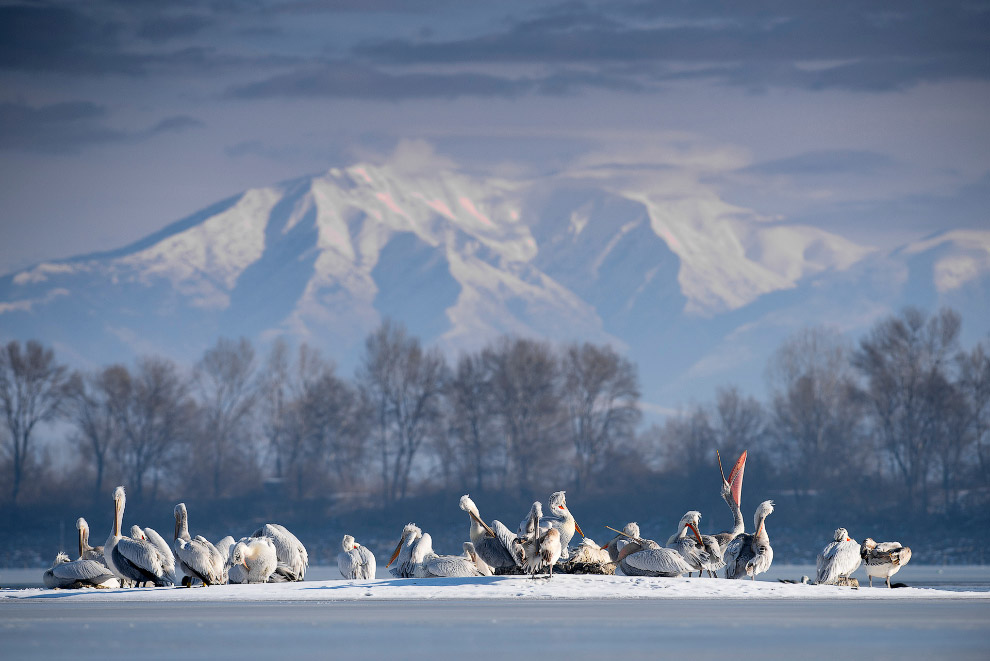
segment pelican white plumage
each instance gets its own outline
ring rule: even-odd
[[[175,531],[173,546],[178,566],[183,575],[182,584],[191,588],[193,578],[201,581],[204,587],[224,584],[226,560],[211,542],[200,536],[193,538],[189,535],[187,507],[183,502],[174,507]]]
[[[637,522],[629,522],[624,527],[613,539],[609,541],[603,549],[607,551],[612,562],[617,561],[622,547],[631,539],[635,539],[640,537],[640,529]]]
[[[227,572],[229,583],[238,584],[268,582],[278,566],[277,552],[273,541],[267,537],[248,537],[239,541],[230,548],[229,560]]]
[[[616,561],[623,574],[630,576],[674,577],[691,572],[693,569],[676,550],[661,546],[657,541],[631,536],[627,533],[608,527],[628,540],[626,544],[618,543],[619,552]]]
[[[733,539],[728,546],[724,555],[725,563],[726,578],[739,579],[748,576],[755,580],[756,575],[766,572],[772,563],[773,552],[765,526],[765,520],[774,510],[772,501],[768,500],[763,502],[758,506],[754,515],[754,525],[756,532],[752,534],[742,534]]]
[[[214,545],[220,553],[222,557],[229,560],[233,547],[236,543],[234,539],[231,535],[227,535],[216,542]]]
[[[306,570],[308,566],[308,553],[305,547],[297,537],[280,524],[268,523],[254,532],[251,537],[268,537],[272,539],[277,551],[279,565],[275,571],[290,581],[300,581],[304,580]]]
[[[413,575],[417,578],[436,578],[480,576],[481,574],[472,560],[464,556],[439,555],[434,552],[432,545],[432,536],[428,533],[424,533],[412,544],[411,555],[411,563],[413,567]]]
[[[167,542],[153,528],[147,527],[143,528],[137,525],[132,525],[130,531],[130,538],[144,540],[156,547],[162,555],[163,564],[166,574],[173,584],[177,582],[177,578],[175,570],[175,560],[173,552]]]
[[[99,588],[116,588],[121,587],[119,581],[105,565],[95,560],[82,558],[73,561],[63,552],[58,552],[52,567],[45,571],[43,577],[43,582],[46,588],[53,589],[77,589],[86,587]]]
[[[493,568],[485,562],[485,560],[477,554],[474,544],[471,542],[463,542],[464,555],[473,562],[480,575],[485,576],[491,576],[495,574]]]
[[[584,537],[583,532],[567,506],[566,501],[565,491],[558,491],[551,494],[548,501],[549,513],[543,518],[541,525],[558,529],[561,548],[561,559],[567,560],[569,556],[568,546],[576,531]]]
[[[93,547],[89,545],[89,537],[90,529],[86,519],[81,517],[77,519],[76,524],[78,535],[78,539],[79,559],[94,560],[101,563],[106,567],[106,563],[104,559],[103,546]]]
[[[532,576],[544,570],[549,570],[549,576],[552,577],[553,567],[560,558],[562,552],[561,533],[559,528],[553,527],[546,528],[541,527],[542,507],[540,502],[536,500],[531,508],[529,518],[522,535],[516,540],[522,549],[524,559],[523,566],[524,570]]]
[[[896,573],[906,564],[910,561],[912,553],[910,548],[902,546],[898,541],[877,543],[871,538],[866,538],[861,545],[860,553],[872,588],[872,577],[884,578],[886,585],[890,588],[890,577]]]
[[[150,582],[159,587],[173,585],[175,580],[169,576],[165,568],[166,562],[158,548],[145,539],[136,540],[121,536],[120,532],[126,501],[124,486],[117,486],[113,493],[113,497],[115,509],[113,527],[110,535],[104,545],[104,555],[108,567],[116,576],[124,581],[132,581],[137,584]]]
[[[844,528],[837,528],[834,534],[833,541],[829,543],[817,557],[817,574],[816,583],[822,585],[835,585],[843,578],[847,578],[861,565],[860,544],[849,537],[848,531]]]
[[[679,521],[677,530],[667,541],[666,546],[675,550],[683,557],[686,563],[692,567],[694,571],[699,571],[699,578],[702,572],[710,563],[710,556],[706,549],[698,528],[701,518],[701,512],[692,510],[685,513]],[[687,537],[686,533],[689,528],[692,532],[694,537]]]
[[[414,523],[409,523],[404,526],[398,543],[386,566],[388,569],[393,563],[397,564],[394,568],[390,569],[390,573],[397,578],[407,578],[413,576],[414,569],[412,561],[412,556],[413,546],[422,535],[421,529]]]
[[[590,538],[585,537],[582,541],[570,554],[570,560],[576,563],[601,564],[610,563],[612,559],[607,549],[602,547]]]
[[[484,522],[476,505],[469,495],[465,494],[460,498],[459,507],[469,514],[470,525],[469,532],[470,539],[478,556],[497,573],[501,570],[521,567],[522,560],[518,546],[515,542],[516,536],[498,520],[494,520],[490,527]]]
[[[744,533],[745,525],[741,510],[741,492],[748,451],[743,451],[739,458],[730,472],[730,476],[727,480],[721,466],[720,456],[716,450],[722,481],[721,496],[733,514],[733,525],[732,529],[718,533],[713,536],[717,539],[720,550],[720,555],[724,555],[729,543],[736,537]]]
[[[342,550],[338,555],[338,568],[342,576],[347,579],[374,579],[376,571],[376,560],[374,555],[370,550],[356,542],[354,537],[346,534],[341,541]]]
[[[725,567],[725,562],[723,552],[719,544],[717,537],[712,535],[701,535],[702,542],[705,550],[709,556],[708,562],[702,564],[703,568],[707,571],[710,577],[717,577],[716,572]]]

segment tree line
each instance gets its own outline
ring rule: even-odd
[[[349,498],[386,506],[429,491],[501,492],[545,483],[583,493],[602,492],[660,479],[687,486],[711,471],[714,449],[733,458],[745,449],[761,458],[749,472],[792,497],[884,505],[899,501],[920,512],[955,510],[987,501],[990,450],[990,354],[986,340],[967,350],[960,346],[961,317],[949,308],[932,314],[911,307],[877,322],[856,344],[825,326],[795,332],[772,356],[766,368],[767,402],[728,387],[718,389],[712,402],[689,404],[660,424],[643,429],[637,366],[608,346],[585,343],[559,344],[505,335],[450,362],[437,348],[425,347],[400,324],[388,319],[367,336],[353,377],[343,376],[332,360],[306,344],[293,348],[277,339],[262,357],[248,339],[220,339],[188,370],[169,359],[151,355],[89,371],[71,371],[40,343],[12,341],[0,348],[0,396],[5,424],[0,426],[0,467],[10,486],[2,496],[12,504],[48,502],[53,493],[100,500],[112,483],[125,483],[136,500],[178,497],[217,499],[274,492],[290,500]],[[58,462],[38,441],[41,424],[63,439]]]

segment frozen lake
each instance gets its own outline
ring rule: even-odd
[[[106,659],[107,655],[139,652],[142,658],[273,656],[279,659],[353,655],[359,658],[454,659],[522,654],[598,659],[632,653],[662,656],[681,652],[698,659],[716,659],[733,650],[743,658],[832,658],[841,653],[867,658],[932,659],[990,659],[990,568],[908,566],[896,577],[913,586],[905,589],[860,589],[780,584],[776,577],[796,579],[814,567],[778,565],[765,580],[659,579],[597,576],[559,576],[550,581],[516,577],[415,580],[343,581],[334,567],[312,567],[305,582],[289,584],[156,589],[51,591],[32,587],[9,589],[18,582],[38,584],[40,569],[0,571],[0,646],[4,660],[49,658]]]
[[[990,600],[905,600],[883,601],[827,600],[774,601],[770,600],[563,600],[305,602],[79,603],[63,599],[0,601],[0,645],[4,659],[104,659],[120,654],[136,654],[146,659],[203,658],[339,658],[454,659],[522,655],[526,657],[582,659],[618,658],[629,653],[663,658],[680,652],[693,659],[718,659],[735,650],[734,657],[768,659],[823,658],[850,655],[860,658],[936,659],[990,659]]]

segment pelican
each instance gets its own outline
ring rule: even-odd
[[[559,527],[541,528],[540,521],[542,517],[542,504],[536,500],[531,508],[529,521],[525,528],[525,532],[516,540],[522,548],[525,560],[523,564],[524,569],[532,576],[545,569],[549,568],[549,577],[552,577],[553,567],[560,558],[562,553],[562,534]],[[562,496],[563,492],[555,492],[554,497],[558,494]]]
[[[290,581],[303,581],[308,564],[308,552],[299,539],[280,524],[268,523],[254,532],[251,537],[270,537],[274,543],[277,551],[279,564],[276,571]]]
[[[817,557],[817,575],[816,582],[820,585],[836,585],[841,578],[847,578],[861,565],[860,547],[859,543],[849,537],[848,532],[845,528],[839,528],[835,531],[833,541],[829,543]]]
[[[436,555],[432,546],[432,539],[430,533],[423,533],[412,546],[411,553],[411,563],[413,567],[413,575],[417,578],[468,577],[481,575],[474,562],[465,556]]]
[[[234,544],[230,551],[228,567],[228,582],[236,584],[269,582],[270,577],[274,574],[278,564],[276,548],[271,538],[263,537],[258,538],[250,537],[245,538]]]
[[[231,535],[228,535],[217,541],[214,545],[220,553],[223,558],[230,558],[231,551],[236,542]]]
[[[187,509],[185,503],[179,503],[174,507],[175,527],[173,546],[180,569],[184,575],[182,584],[191,588],[193,578],[200,580],[204,587],[225,583],[224,572],[226,561],[212,543],[200,536],[193,538],[189,535]]]
[[[407,578],[413,576],[413,572],[414,568],[411,562],[413,546],[422,535],[421,529],[413,523],[408,523],[404,527],[398,543],[385,568],[389,568],[398,558],[399,562],[395,565],[397,566],[389,571],[395,578]]]
[[[115,510],[114,521],[111,533],[104,545],[104,556],[111,571],[120,579],[137,583],[151,582],[158,587],[174,585],[174,578],[169,577],[165,567],[166,561],[157,547],[143,539],[136,540],[121,536],[120,532],[126,501],[124,486],[117,486],[113,493]]]
[[[889,542],[877,543],[871,538],[867,538],[863,541],[860,551],[871,586],[873,577],[884,578],[889,589],[891,587],[890,577],[899,571],[901,567],[910,561],[912,553],[910,547],[904,547],[898,542]]]
[[[631,539],[640,538],[640,529],[637,522],[630,522],[625,525],[622,531],[618,534],[602,548],[608,552],[610,558],[613,562],[617,561],[622,547]]]
[[[568,545],[574,536],[575,530],[584,537],[583,532],[568,508],[566,504],[565,491],[553,492],[548,500],[549,514],[544,518],[549,526],[558,530],[562,549],[560,557],[565,560],[569,557]]]
[[[609,527],[612,530],[629,539],[628,543],[619,546],[617,562],[624,575],[631,576],[676,577],[694,570],[676,550],[664,547],[655,541],[632,536]]]
[[[116,588],[120,587],[119,581],[106,566],[95,560],[82,558],[72,562],[64,552],[58,552],[52,567],[44,572],[43,581],[46,588],[53,589],[76,589],[85,587],[102,588]]]
[[[130,537],[133,539],[146,541],[156,547],[161,553],[165,570],[168,577],[174,585],[177,579],[175,572],[175,559],[172,550],[166,541],[153,529],[149,527],[143,528],[137,525],[132,525],[130,531]]]
[[[702,571],[710,564],[710,556],[705,550],[703,541],[698,530],[701,518],[700,511],[688,511],[681,518],[676,532],[667,540],[666,546],[675,550],[684,558],[685,562],[701,575]],[[689,528],[693,532],[694,538],[686,537],[686,532]]]
[[[733,528],[728,531],[720,532],[715,535],[720,549],[720,554],[724,554],[730,542],[736,537],[744,533],[744,521],[741,511],[741,491],[748,452],[744,450],[730,472],[729,480],[725,478],[718,451],[716,450],[722,481],[721,496],[726,503],[733,515]]]
[[[78,537],[79,559],[94,560],[101,563],[106,567],[102,546],[93,547],[89,545],[89,534],[90,530],[87,521],[81,517],[77,519],[76,525],[78,533]]]
[[[342,540],[342,552],[338,554],[338,568],[342,576],[347,579],[374,579],[376,571],[376,560],[374,554],[364,546],[357,544],[353,536],[345,535]]]
[[[772,500],[761,502],[754,515],[754,525],[756,532],[752,534],[742,534],[736,537],[729,543],[724,555],[726,578],[739,579],[749,575],[755,581],[755,576],[768,570],[772,562],[773,552],[765,526],[765,518],[774,511]]]
[[[612,559],[607,549],[600,546],[590,538],[585,537],[582,542],[574,551],[571,555],[571,561],[577,563],[602,564],[610,563]]]
[[[464,555],[473,562],[478,572],[483,576],[492,576],[495,572],[477,553],[474,544],[471,542],[463,542]]]
[[[716,536],[710,535],[701,535],[704,550],[708,553],[709,559],[707,563],[702,563],[703,568],[707,571],[710,577],[717,577],[717,571],[725,567],[726,564],[724,558],[723,551]]]
[[[459,507],[468,513],[470,522],[469,536],[475,551],[485,564],[495,570],[521,567],[522,559],[519,553],[519,547],[515,543],[516,536],[498,520],[494,520],[491,527],[485,524],[476,505],[469,495],[465,494],[460,498]]]

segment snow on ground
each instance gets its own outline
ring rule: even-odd
[[[279,584],[217,586],[208,588],[144,588],[109,590],[63,590],[29,589],[0,591],[0,601],[35,599],[63,599],[75,602],[256,602],[264,601],[479,600],[520,599],[541,600],[709,599],[764,599],[795,600],[818,599],[890,600],[975,599],[990,600],[990,592],[970,591],[953,591],[911,587],[895,589],[880,587],[855,589],[831,586],[814,586],[765,581],[711,579],[707,578],[661,578],[585,575],[557,575],[550,579],[511,576],[433,579],[326,580]]]

